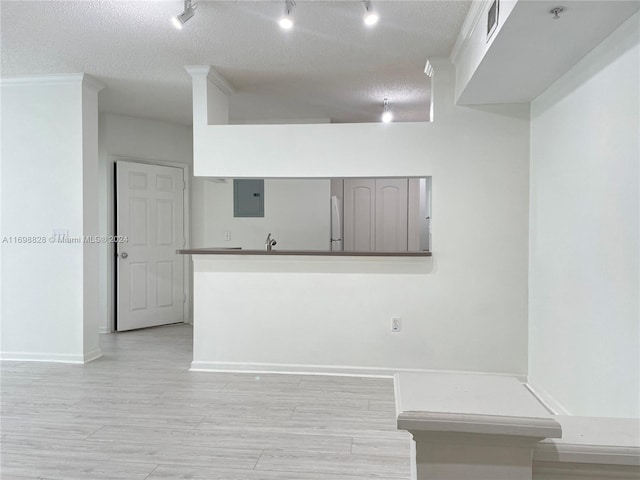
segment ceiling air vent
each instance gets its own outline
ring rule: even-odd
[[[493,0],[487,12],[487,42],[489,41],[497,28],[498,22],[499,4],[499,0]]]

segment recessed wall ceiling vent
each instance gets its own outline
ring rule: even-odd
[[[429,60],[427,60],[425,65],[424,72],[428,77],[432,77],[433,75],[433,68]]]
[[[498,25],[499,5],[499,0],[493,0],[487,12],[487,43],[491,39],[496,30]]]

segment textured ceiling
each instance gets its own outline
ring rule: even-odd
[[[470,5],[468,1],[374,1],[374,6],[380,14],[380,22],[372,29],[362,23],[364,10],[362,1],[326,1],[298,0],[293,12],[296,23],[293,31],[283,32],[276,23],[284,8],[284,1],[200,1],[195,15],[180,32],[172,27],[169,19],[182,11],[183,1],[1,1],[1,66],[3,75],[85,72],[102,81],[107,86],[100,94],[100,110],[191,124],[191,79],[184,70],[185,65],[213,65],[237,91],[230,100],[230,116],[233,122],[248,122],[272,119],[329,118],[336,122],[379,121],[383,97],[387,97],[397,121],[426,121],[429,105],[430,83],[423,70],[427,58],[449,56]]]

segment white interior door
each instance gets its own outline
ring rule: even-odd
[[[375,246],[376,251],[393,252],[407,251],[408,247],[408,178],[393,178],[391,179],[375,179],[375,226]]]
[[[345,251],[375,251],[375,193],[375,179],[344,179],[344,229],[343,238]]]
[[[185,246],[183,198],[185,183],[182,169],[155,165],[121,161],[116,163],[117,236],[127,237],[129,241],[117,244],[117,312],[116,329],[120,331],[183,322],[185,304],[183,259],[175,251]]]

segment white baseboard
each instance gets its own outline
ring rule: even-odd
[[[428,369],[394,368],[341,366],[311,365],[283,364],[259,363],[220,362],[192,361],[190,371],[207,372],[244,373],[267,374],[289,374],[342,376],[392,378],[397,372],[428,373],[432,372],[483,375],[497,375],[515,377],[522,382],[522,376],[514,374],[456,371],[448,371]]]
[[[530,382],[526,382],[525,386],[531,393],[551,414],[556,415],[571,415],[571,413],[551,395],[543,389],[536,385],[531,384]]]
[[[95,350],[85,353],[83,356],[84,363],[87,363],[97,359],[103,356],[103,354],[100,348],[96,348]]]
[[[604,465],[589,463],[562,464],[561,462],[538,462],[534,460],[533,467],[533,480],[557,480],[568,479],[570,480],[579,478],[585,480],[638,480],[638,470],[637,465]]]
[[[370,377],[376,377],[391,378],[393,375],[393,370],[389,369],[379,369],[356,367],[322,366],[312,365],[272,364],[264,364],[217,362],[208,362],[192,361],[190,371],[211,372],[240,373],[273,374],[291,374],[320,375]]]
[[[101,349],[97,349],[84,354],[61,354],[45,353],[23,352],[0,352],[0,360],[5,361],[28,362],[44,362],[61,363],[82,364],[87,363],[102,356]]]

